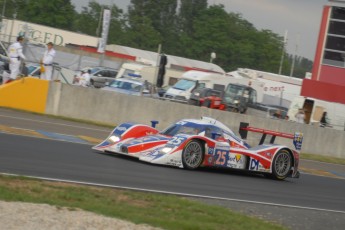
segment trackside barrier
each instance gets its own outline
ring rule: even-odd
[[[135,122],[150,125],[150,121],[155,120],[159,121],[157,128],[161,130],[167,127],[172,123],[178,120],[188,118],[199,118],[203,116],[215,118],[235,131],[238,129],[241,122],[249,123],[260,129],[275,130],[279,132],[290,133],[300,132],[303,133],[303,143],[301,152],[337,157],[345,159],[345,132],[333,129],[323,128],[282,120],[278,120],[205,108],[149,98],[121,94],[114,92],[92,88],[88,88],[36,79],[25,78],[24,81],[20,80],[0,87],[0,106],[13,108],[42,113],[73,118],[116,125],[125,122]],[[261,133],[253,133],[247,142],[252,145],[257,144],[261,137]],[[294,148],[293,143],[289,139],[278,137],[276,142],[289,147]],[[8,91],[13,89],[12,93]]]
[[[0,106],[33,112],[40,113],[45,113],[46,107],[46,103],[48,92],[49,86],[49,82],[45,80],[41,80],[36,78],[30,77],[25,77],[3,85],[0,85]]]
[[[247,115],[205,108],[149,98],[121,94],[114,92],[91,88],[87,88],[53,82],[51,81],[47,103],[46,113],[54,115],[106,123],[116,125],[125,122],[135,122],[150,125],[150,121],[155,120],[160,121],[156,128],[161,130],[166,128],[172,123],[178,120],[188,118],[198,118],[205,116],[215,118],[229,127],[234,131],[238,130],[241,122],[249,123],[258,128],[287,133],[293,133],[298,132],[303,133],[303,143],[301,152],[317,154],[327,156],[345,158],[345,132],[332,129],[316,127],[309,125],[294,122]],[[252,133],[247,141],[251,145],[256,145],[261,137],[261,133]],[[289,139],[278,137],[275,142],[289,147],[294,148],[293,142]]]

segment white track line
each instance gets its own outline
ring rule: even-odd
[[[184,193],[171,192],[159,190],[144,189],[140,188],[120,186],[111,185],[95,183],[87,182],[76,181],[51,178],[41,177],[29,176],[25,176],[23,177],[45,180],[59,182],[71,183],[83,185],[96,186],[109,188],[113,188],[131,190],[137,191],[157,193],[182,196],[198,198],[202,198],[220,200],[240,202],[245,203],[265,205],[281,207],[301,209],[328,212],[345,214],[345,211],[326,209],[308,207],[291,205],[278,204],[276,203],[262,202],[246,200],[217,197],[200,195]],[[12,176],[23,176],[23,175],[4,173],[0,173],[1,175]]]
[[[83,129],[93,130],[98,131],[107,132],[107,133],[110,131],[106,130],[93,128],[83,127],[84,126],[71,125],[59,123],[43,121],[39,120],[25,118],[17,117],[8,116],[4,115],[0,115],[0,117],[12,118],[13,119],[29,121],[40,123],[49,124],[58,125],[62,126],[71,127]]]

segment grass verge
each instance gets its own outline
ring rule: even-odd
[[[129,221],[138,224],[147,224],[165,229],[224,229],[242,230],[253,229],[259,230],[276,229],[286,229],[284,227],[255,218],[233,212],[223,207],[208,205],[187,199],[171,195],[165,195],[116,189],[103,188],[45,181],[21,177],[5,176],[0,176],[0,200],[50,204],[51,205],[67,207],[72,211],[77,208],[110,217],[114,217]]]
[[[328,156],[319,155],[306,153],[302,153],[300,156],[301,159],[313,160],[321,162],[337,164],[345,165],[345,159],[341,158],[332,157]]]

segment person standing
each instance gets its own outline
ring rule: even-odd
[[[83,71],[80,78],[79,79],[79,85],[84,87],[88,87],[90,84],[91,75],[90,77],[91,69],[86,70],[88,71]]]
[[[47,49],[44,54],[42,59],[41,60],[41,65],[43,65],[43,72],[41,69],[41,74],[40,78],[46,80],[52,80],[53,65],[53,61],[55,57],[56,53],[55,49],[53,48],[53,44],[54,43],[51,42],[47,43]]]
[[[327,112],[323,112],[322,118],[320,120],[320,127],[325,127],[329,126],[329,124],[327,116]]]
[[[12,81],[16,79],[20,73],[20,68],[21,60],[25,60],[26,58],[23,53],[23,49],[22,44],[24,41],[24,37],[20,36],[18,36],[15,43],[11,44],[8,49],[8,52],[10,60],[9,66],[10,72],[10,79],[6,82]]]

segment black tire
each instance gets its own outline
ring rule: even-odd
[[[200,141],[196,140],[192,140],[188,142],[184,148],[182,154],[182,162],[185,169],[191,169],[189,170],[197,169],[202,163],[204,159],[204,155],[205,153],[203,144]]]
[[[292,164],[292,160],[291,155],[288,151],[283,149],[284,150],[281,150],[277,153],[272,162],[272,172],[271,177],[274,179],[280,180],[284,180],[289,174],[291,170]]]

